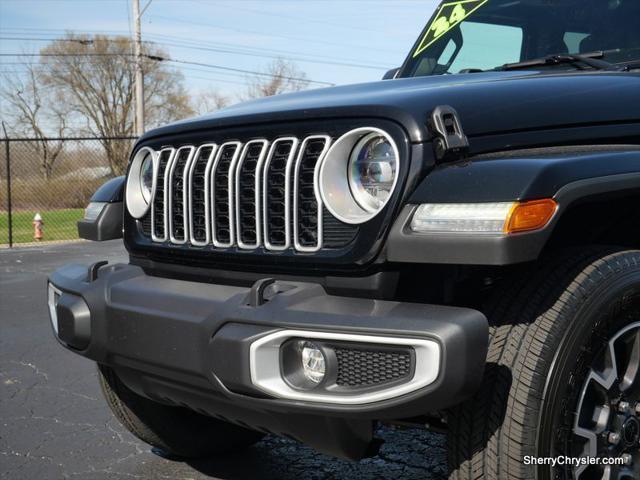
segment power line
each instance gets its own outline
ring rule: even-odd
[[[173,22],[183,23],[217,29],[237,32],[242,33],[249,33],[259,35],[266,37],[283,38],[283,39],[299,41],[310,43],[314,43],[328,45],[343,47],[347,47],[370,50],[369,46],[362,45],[348,44],[315,39],[310,39],[306,37],[301,37],[256,31],[223,26],[216,24],[195,21],[173,17],[168,17],[160,15],[149,15],[152,17]],[[376,49],[376,51],[386,51],[382,49]]]
[[[327,55],[309,54],[302,55],[298,52],[280,49],[264,48],[224,42],[214,42],[170,35],[149,33],[145,37],[160,40],[148,43],[162,44],[179,47],[187,47],[201,50],[205,46],[210,47],[212,51],[218,51],[225,54],[229,48],[229,53],[234,53],[253,56],[286,56],[290,58],[295,55],[297,61],[312,63],[326,63],[319,60],[329,60],[333,63],[341,65],[368,68],[385,69],[385,65],[362,64],[358,59],[351,59]],[[108,35],[128,35],[128,32],[120,31],[110,31],[102,30],[91,32],[72,31],[59,29],[49,29],[41,31],[73,33],[80,35],[94,35],[98,32]],[[27,35],[49,35],[43,38],[31,38],[35,41],[55,40],[60,37],[51,37],[52,33],[46,33],[32,32],[25,28]],[[12,30],[16,32],[4,32],[12,35],[20,35],[22,28],[12,28],[4,30]],[[267,55],[260,55],[256,52],[267,52]],[[174,44],[166,40],[180,42]]]
[[[207,51],[228,54],[249,56],[263,58],[271,58],[276,59],[283,57],[280,55],[261,53],[254,53],[222,48],[205,47],[201,46],[184,44],[184,45],[177,43],[164,41],[160,42],[152,41],[145,41],[143,43],[161,46],[170,46],[194,50]],[[379,70],[387,70],[384,66],[324,60],[315,60],[303,57],[286,57],[292,60],[305,63],[311,63],[342,66],[355,68]],[[78,42],[84,44],[88,44],[93,43],[93,40],[80,40],[56,38],[40,38],[18,37],[0,37],[0,40],[40,41],[46,42],[51,41],[57,41]]]
[[[330,82],[311,80],[307,78],[273,74],[248,70],[240,69],[212,64],[180,60],[168,58],[165,58],[158,61],[165,61],[182,64],[206,67],[211,68],[240,73],[263,76],[295,81],[300,81],[323,85],[329,86],[333,86],[336,84]],[[162,57],[154,57],[154,59],[159,59]]]
[[[84,53],[0,53],[0,56],[5,57],[11,56],[16,57],[82,57],[98,57],[121,56],[134,56],[130,53],[109,53],[89,52]]]
[[[296,20],[302,22],[313,23],[330,26],[330,27],[347,29],[350,31],[354,31],[354,30],[370,32],[380,34],[379,30],[370,29],[359,27],[355,27],[352,25],[338,25],[328,21],[284,14],[261,10],[257,10],[244,7],[239,7],[236,5],[231,6],[231,5],[220,4],[217,8],[224,8],[252,13],[274,17],[292,20]],[[202,1],[197,3],[205,4]]]
[[[198,66],[239,73],[296,81],[301,81],[320,85],[333,86],[336,84],[330,82],[308,79],[308,78],[274,74],[263,72],[234,68],[221,65],[175,59],[172,58],[145,54],[144,57],[150,60]],[[40,53],[36,54],[30,53],[25,54],[17,53],[0,53],[0,57],[105,57],[112,56],[133,57],[134,55],[130,53],[99,53],[90,52],[86,53]]]

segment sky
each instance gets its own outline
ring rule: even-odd
[[[263,70],[270,61],[279,56],[293,60],[301,71],[317,86],[366,82],[380,79],[386,70],[400,65],[437,5],[437,0],[152,0],[142,18],[143,40],[154,42],[174,59],[246,70]],[[0,54],[36,53],[51,40],[67,32],[131,35],[132,0],[0,0]],[[183,72],[187,89],[194,96],[201,92],[215,91],[232,96],[238,96],[246,86],[248,74],[201,66],[174,64]],[[0,57],[0,71],[12,73],[19,72],[18,58],[4,55]],[[149,0],[140,0],[142,9]]]

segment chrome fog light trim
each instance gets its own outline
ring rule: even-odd
[[[250,347],[250,373],[252,383],[263,392],[284,399],[314,402],[352,405],[367,404],[401,396],[432,384],[437,379],[440,369],[440,346],[433,340],[399,337],[385,337],[381,336],[297,330],[281,330],[265,336],[253,342]],[[415,353],[415,367],[413,376],[404,383],[353,394],[322,392],[315,390],[306,391],[294,388],[284,379],[281,364],[281,348],[284,343],[293,338],[311,341],[318,340],[329,340],[367,344],[412,347]]]

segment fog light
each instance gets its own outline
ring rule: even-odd
[[[302,346],[301,353],[301,358],[304,376],[313,383],[317,384],[321,382],[325,376],[326,372],[326,362],[325,355],[319,347],[313,343],[309,342],[305,342]]]

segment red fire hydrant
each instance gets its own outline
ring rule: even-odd
[[[44,223],[42,218],[40,214],[36,213],[33,220],[34,232],[34,239],[37,241],[41,241],[43,237],[43,227]]]

